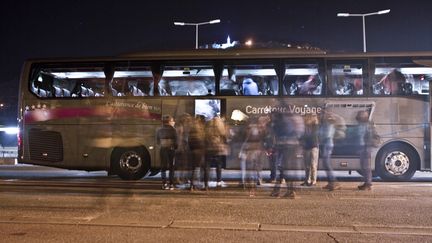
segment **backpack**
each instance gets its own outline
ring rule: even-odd
[[[345,122],[343,118],[339,117],[336,122],[335,126],[335,130],[334,139],[338,140],[340,139],[344,139],[346,136],[346,126]]]
[[[346,136],[346,129],[347,127],[344,118],[337,114],[333,113],[330,116],[330,123],[332,123],[333,124],[335,129],[334,133],[333,138],[337,140],[341,140],[345,138]]]
[[[382,143],[381,138],[377,131],[374,123],[370,122],[368,126],[368,133],[367,131],[365,142],[366,140],[366,145],[374,147],[379,147],[381,144]]]

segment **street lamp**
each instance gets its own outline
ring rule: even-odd
[[[198,49],[198,27],[201,25],[209,24],[213,24],[220,23],[220,19],[214,19],[216,20],[207,21],[209,22],[194,23],[176,22],[174,22],[174,25],[181,26],[189,25],[194,26],[195,26],[196,32],[196,42],[195,49]]]
[[[376,12],[361,14],[342,13],[338,13],[337,16],[338,17],[362,17],[363,27],[363,52],[366,52],[366,41],[365,22],[365,17],[369,16],[374,15],[388,14],[390,11],[390,9],[385,9],[387,10],[383,10]]]

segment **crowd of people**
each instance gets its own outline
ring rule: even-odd
[[[241,145],[237,156],[242,173],[240,184],[247,188],[250,196],[255,196],[256,186],[263,183],[262,172],[264,161],[268,160],[270,167],[270,177],[267,182],[275,184],[270,196],[280,197],[283,182],[288,190],[283,196],[290,198],[296,198],[294,182],[304,180],[300,185],[310,187],[316,186],[319,157],[321,153],[322,165],[327,175],[327,184],[322,188],[331,191],[342,188],[334,176],[331,164],[331,158],[334,146],[334,140],[344,138],[346,128],[343,118],[325,108],[320,114],[309,114],[302,116],[291,113],[274,113],[264,116],[250,117],[244,125],[242,135],[235,134],[232,136],[241,136]],[[227,128],[224,119],[217,115],[208,121],[203,115],[192,116],[188,114],[182,114],[176,123],[171,115],[163,115],[163,125],[157,132],[157,143],[160,149],[162,189],[174,189],[175,183],[175,170],[181,171],[177,179],[183,182],[192,191],[201,188],[205,190],[209,189],[210,167],[216,167],[216,187],[223,187],[222,170],[228,154],[238,153],[228,145]],[[374,124],[370,121],[368,111],[362,110],[355,117],[358,123],[355,130],[360,163],[363,169],[364,183],[357,188],[361,190],[370,190],[372,186],[372,173],[369,160],[372,143],[370,139]],[[298,171],[304,170],[304,175],[300,175]],[[165,176],[168,170],[169,177]]]
[[[160,148],[162,187],[164,189],[174,189],[174,171],[175,167],[191,171],[180,178],[190,183],[190,190],[194,190],[198,187],[194,186],[196,168],[200,168],[200,176],[204,184],[204,189],[208,191],[209,185],[209,172],[210,166],[216,167],[217,186],[222,186],[222,168],[225,161],[228,149],[225,124],[222,118],[218,116],[213,117],[211,120],[207,121],[203,115],[198,115],[194,118],[188,114],[183,114],[176,125],[173,117],[169,115],[165,115],[162,120],[164,125],[157,131],[157,143]],[[166,171],[169,171],[169,183],[166,179]]]

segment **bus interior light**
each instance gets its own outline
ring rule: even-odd
[[[290,68],[285,70],[285,75],[293,75],[291,76],[300,75],[314,75],[318,74],[318,70],[315,68],[307,69],[309,68]]]
[[[239,122],[247,120],[250,117],[246,115],[246,114],[241,111],[237,109],[233,110],[231,117],[232,120]]]

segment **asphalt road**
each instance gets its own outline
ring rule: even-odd
[[[237,186],[237,172],[225,173],[227,187],[205,191],[199,190],[192,192],[178,188],[172,191],[160,189],[160,182],[158,178],[146,179],[134,182],[122,181],[115,177],[108,177],[102,172],[85,172],[56,170],[30,167],[0,168],[0,232],[3,242],[207,242],[410,242],[432,242],[432,184],[429,173],[419,174],[414,182],[382,182],[375,179],[373,191],[360,191],[356,189],[360,176],[354,175],[338,176],[343,189],[331,192],[321,189],[325,182],[319,181],[318,186],[313,188],[297,186],[297,199],[275,198],[270,196],[274,184],[265,184],[257,188],[256,196],[250,198],[248,190]]]

